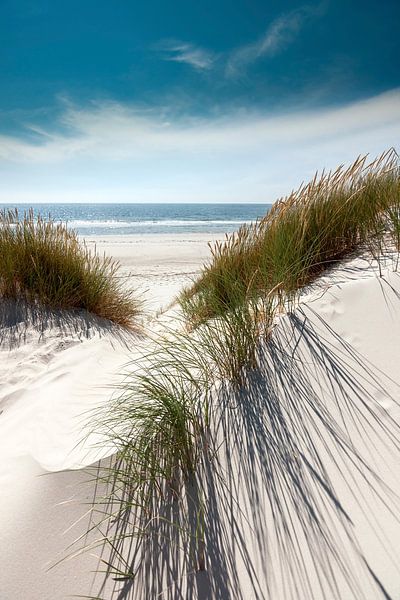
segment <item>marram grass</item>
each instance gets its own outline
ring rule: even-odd
[[[386,234],[391,235],[396,247],[400,249],[400,168],[397,153],[392,149],[368,164],[367,156],[360,157],[348,168],[340,167],[333,172],[316,174],[312,181],[275,203],[269,213],[261,220],[253,224],[243,226],[223,243],[217,243],[212,249],[212,258],[197,281],[181,295],[180,302],[187,317],[194,325],[233,310],[251,300],[273,294],[289,300],[303,286],[311,282],[327,268],[362,246],[369,248],[375,253],[383,245]]]
[[[100,546],[109,549],[109,555],[105,563],[105,579],[134,582],[153,554],[164,553],[171,555],[185,549],[188,565],[198,570],[204,569],[203,542],[203,521],[206,508],[203,504],[199,471],[203,463],[211,457],[211,442],[209,438],[209,393],[214,381],[213,368],[207,357],[199,353],[199,344],[191,342],[186,334],[168,332],[168,336],[160,337],[152,350],[143,355],[121,386],[119,395],[111,404],[106,412],[97,417],[96,431],[117,450],[115,455],[101,464],[95,474],[97,492],[92,511],[92,530],[99,536],[90,548]]]
[[[35,217],[32,210],[20,217],[17,210],[0,211],[0,297],[21,299],[50,308],[71,309],[83,309],[123,326],[132,326],[139,311],[139,302],[124,287],[121,279],[118,275],[119,264],[111,258],[101,257],[95,252],[90,252],[86,246],[80,243],[75,232],[69,229],[63,224]]]
[[[208,507],[204,494],[202,479],[213,463],[217,451],[210,435],[212,418],[211,398],[219,384],[229,378],[236,386],[244,384],[245,373],[257,365],[257,344],[268,305],[249,305],[202,324],[195,331],[187,332],[182,322],[180,331],[167,330],[155,340],[152,349],[136,361],[108,409],[98,416],[94,428],[104,442],[116,448],[116,454],[100,466],[95,474],[97,492],[93,503],[91,532],[96,532],[99,537],[90,548],[98,546],[108,550],[104,573],[105,581],[136,582],[149,564],[163,556],[167,566],[179,554],[188,572],[205,570],[205,523],[208,518]]]

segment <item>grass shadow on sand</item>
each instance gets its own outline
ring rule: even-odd
[[[4,298],[0,300],[0,347],[11,350],[27,342],[32,333],[39,336],[39,340],[50,334],[59,336],[61,340],[66,337],[72,336],[79,339],[89,339],[95,335],[109,335],[114,339],[127,345],[132,341],[132,337],[142,335],[139,325],[136,329],[129,330],[103,318],[97,316],[85,310],[79,310],[53,309],[21,299]]]
[[[225,525],[224,538],[205,542],[210,560],[217,569],[219,553],[223,551],[229,563],[230,595],[222,596],[216,588],[213,597],[243,600],[248,597],[289,599],[330,598],[365,598],[365,586],[360,586],[360,575],[369,578],[382,598],[390,598],[357,542],[357,532],[347,503],[359,505],[365,516],[369,514],[368,501],[377,501],[381,509],[391,512],[396,521],[400,519],[399,500],[380,477],[374,467],[376,447],[383,447],[398,454],[400,427],[385,409],[377,404],[376,395],[388,393],[373,375],[376,371],[332,330],[326,322],[320,320],[317,327],[298,310],[275,334],[269,345],[262,350],[263,372],[250,373],[244,390],[235,396],[229,389],[223,397],[217,428],[221,442],[220,459],[225,471],[224,483],[216,493],[213,479],[208,484],[218,499],[218,510],[214,512]],[[236,574],[239,568],[247,587],[237,588]],[[261,557],[253,574],[251,557]],[[214,515],[208,513],[211,522]]]
[[[392,598],[380,578],[380,573],[357,540],[363,520],[376,530],[382,551],[395,561],[387,541],[380,537],[374,515],[383,510],[397,527],[400,520],[399,499],[378,473],[388,456],[400,452],[400,428],[387,405],[398,408],[397,395],[398,386],[364,358],[309,306],[288,315],[275,329],[271,340],[259,348],[259,368],[247,373],[246,384],[239,390],[224,384],[215,395],[211,430],[215,455],[206,442],[204,456],[198,471],[177,494],[172,491],[159,497],[159,504],[150,512],[158,517],[149,525],[141,508],[135,509],[134,498],[129,498],[129,481],[119,491],[127,510],[116,522],[107,517],[120,514],[118,504],[95,508],[105,519],[97,528],[108,541],[102,548],[102,559],[106,562],[95,597],[128,600],[159,598],[166,600],[212,599],[227,600],[269,599],[292,600]],[[132,535],[132,523],[139,519],[146,527],[141,538]],[[398,296],[382,281],[382,290],[388,302],[398,302]]]

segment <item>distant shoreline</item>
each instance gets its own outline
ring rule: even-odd
[[[35,215],[40,214],[45,220],[50,216],[56,222],[65,222],[81,236],[102,235],[113,236],[161,234],[220,234],[231,233],[238,229],[242,224],[247,224],[265,216],[272,204],[221,203],[217,204],[206,203],[202,204],[182,203],[151,203],[147,204],[133,203],[108,203],[94,204],[62,203],[44,204],[19,204],[17,208],[20,214],[31,209]],[[0,204],[0,210],[11,208],[13,205]]]

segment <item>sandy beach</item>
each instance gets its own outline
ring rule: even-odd
[[[160,553],[160,569],[142,573],[131,590],[119,582],[109,583],[99,597],[98,552],[92,551],[53,566],[77,547],[71,544],[86,532],[93,485],[83,468],[112,453],[109,447],[96,446],[96,435],[82,441],[89,415],[107,405],[124,371],[147,341],[142,335],[121,335],[88,318],[68,320],[52,312],[39,318],[3,304],[1,316],[0,377],[0,481],[2,492],[0,516],[0,544],[2,560],[0,594],[2,600],[63,600],[76,594],[105,598],[251,600],[268,598],[306,600],[400,598],[399,466],[400,384],[399,374],[400,304],[400,277],[395,271],[395,259],[388,256],[380,278],[378,265],[369,259],[355,258],[329,273],[303,295],[296,312],[280,317],[274,329],[273,350],[265,353],[264,369],[252,375],[247,391],[219,396],[219,406],[235,406],[237,410],[216,412],[214,420],[215,436],[221,443],[218,460],[225,478],[216,480],[211,473],[204,473],[205,492],[211,507],[207,518],[206,571],[182,578],[179,568],[169,571],[166,557]],[[196,274],[209,255],[208,235],[163,236],[88,238],[87,243],[119,259],[134,288],[148,291],[147,325]],[[297,510],[302,499],[296,478],[279,480],[279,462],[294,460],[302,453],[311,467],[303,482],[311,509],[302,513]],[[275,435],[291,438],[291,457],[272,444],[267,427],[273,417],[271,406],[278,401],[291,416],[292,431],[281,431],[277,420]],[[321,459],[342,506],[323,498],[313,477],[313,465]],[[319,580],[324,571],[335,585],[335,594]],[[339,447],[346,447],[351,460],[344,462]],[[302,556],[296,555],[294,537],[303,549]],[[334,414],[335,425],[326,422]]]
[[[179,233],[175,234],[156,234],[115,236],[111,235],[104,236],[92,235],[85,238],[88,248],[96,247],[99,253],[103,253],[116,259],[121,263],[121,275],[126,276],[128,284],[138,291],[138,295],[143,298],[145,310],[151,313],[166,307],[171,303],[182,288],[190,283],[198,274],[202,266],[210,257],[210,249],[208,244],[224,239],[224,234],[196,233]]]

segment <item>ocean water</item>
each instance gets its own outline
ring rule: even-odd
[[[65,222],[82,236],[97,235],[117,235],[163,233],[229,233],[238,229],[241,224],[250,222],[265,215],[270,208],[271,204],[113,204],[37,204],[33,205],[34,212],[46,218],[50,215],[53,220]],[[20,203],[17,207],[21,215],[31,207]],[[10,205],[0,204],[0,209],[9,208],[16,208]]]

